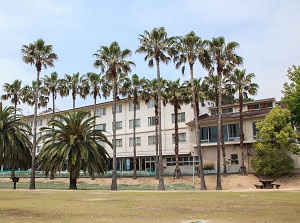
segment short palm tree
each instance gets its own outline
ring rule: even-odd
[[[11,99],[11,103],[14,104],[15,115],[17,110],[17,105],[20,104],[23,99],[24,96],[22,92],[22,81],[21,81],[17,79],[12,84],[6,83],[3,85],[3,89],[6,94],[2,95],[1,98],[3,100],[7,100]],[[13,163],[11,163],[11,178],[15,177],[15,164]]]
[[[158,190],[165,190],[163,175],[162,147],[161,120],[161,97],[160,62],[168,64],[170,61],[170,57],[165,53],[170,53],[170,45],[171,39],[167,37],[167,33],[163,27],[158,28],[154,28],[151,32],[145,30],[143,35],[139,35],[140,45],[136,52],[141,53],[147,54],[143,60],[148,61],[148,65],[151,69],[154,65],[154,61],[155,61],[157,72],[158,97],[158,120],[159,130],[158,128],[159,136],[158,144],[159,146],[159,181]]]
[[[216,70],[218,77],[218,131],[217,154],[217,181],[216,190],[222,190],[221,179],[221,175],[220,168],[221,170],[220,157],[221,146],[222,124],[222,83],[222,76],[224,76],[234,69],[237,65],[242,65],[243,59],[235,53],[235,49],[239,47],[239,44],[236,42],[230,42],[226,44],[224,37],[213,38],[210,42],[209,40],[205,41],[205,45],[207,46],[210,57],[211,65],[210,69],[210,73],[213,74],[215,69]]]
[[[116,146],[116,107],[117,85],[117,80],[119,75],[124,74],[128,74],[131,70],[131,66],[135,66],[134,62],[126,60],[127,57],[131,56],[131,51],[128,49],[121,50],[120,45],[116,42],[112,42],[110,46],[100,46],[100,48],[93,56],[97,57],[94,63],[94,67],[101,69],[101,72],[105,74],[107,80],[108,80],[112,83],[113,97],[113,149],[113,164],[112,181],[111,190],[117,190],[117,169]]]
[[[252,83],[252,79],[255,78],[255,74],[253,73],[246,74],[246,69],[241,70],[237,69],[236,68],[232,74],[228,76],[228,79],[229,83],[233,90],[233,92],[237,92],[239,96],[239,108],[240,124],[239,129],[240,127],[240,138],[241,160],[241,167],[242,173],[246,174],[246,170],[244,162],[244,153],[245,151],[243,142],[244,140],[243,119],[243,104],[244,98],[248,98],[248,94],[251,95],[256,95],[257,92],[259,87],[257,83]]]
[[[85,111],[79,111],[75,113],[71,112],[67,112],[64,114],[58,114],[55,116],[59,119],[53,119],[47,124],[50,126],[54,126],[54,128],[50,127],[44,127],[40,130],[45,133],[39,140],[43,140],[44,144],[38,157],[39,167],[48,175],[52,170],[59,171],[63,168],[65,162],[67,161],[67,166],[70,176],[69,175],[70,184],[69,189],[77,189],[77,178],[79,178],[81,169],[85,172],[91,173],[92,168],[99,174],[105,173],[107,166],[108,154],[107,152],[100,142],[103,142],[111,146],[111,144],[107,139],[102,130],[94,129],[96,116],[89,117],[91,112]]]
[[[192,90],[192,99],[194,114],[195,124],[196,128],[195,129],[197,150],[198,152],[199,167],[201,183],[200,189],[205,190],[207,189],[204,177],[203,164],[202,151],[200,137],[200,127],[197,114],[197,110],[196,105],[199,105],[196,101],[196,93],[194,83],[194,65],[197,60],[199,60],[201,64],[204,68],[208,69],[210,62],[207,52],[204,48],[201,38],[197,36],[194,32],[190,32],[184,36],[177,37],[174,43],[174,48],[172,56],[173,56],[176,68],[178,69],[182,66],[182,75],[185,71],[185,63],[188,63],[189,67],[190,75],[190,79]]]
[[[54,67],[54,61],[58,59],[57,55],[53,51],[52,45],[46,45],[44,40],[39,39],[34,42],[27,45],[23,45],[21,49],[22,58],[25,63],[33,65],[36,67],[37,73],[36,84],[34,94],[34,113],[33,136],[33,140],[32,157],[31,170],[30,184],[29,189],[35,189],[35,164],[36,142],[37,120],[38,97],[39,92],[40,74],[43,66],[46,70],[47,67]]]
[[[5,163],[6,164],[16,165],[19,167],[27,168],[30,163],[31,157],[31,152],[32,144],[30,140],[29,141],[29,136],[31,136],[31,129],[29,125],[25,123],[23,115],[18,114],[14,113],[17,111],[12,107],[2,107],[2,102],[0,102],[0,155],[1,153],[0,160],[1,164]]]
[[[176,161],[176,167],[174,172],[174,176],[178,179],[179,179],[181,175],[181,171],[179,167],[179,142],[178,121],[178,112],[181,108],[181,105],[190,103],[190,102],[187,89],[185,84],[181,84],[179,78],[174,81],[170,80],[167,80],[165,86],[164,93],[162,94],[164,106],[165,105],[169,102],[172,106],[173,104],[174,112],[174,139],[175,149],[174,149]]]

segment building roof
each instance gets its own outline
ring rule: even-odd
[[[269,113],[272,108],[267,108],[265,109],[255,110],[247,111],[243,112],[243,119],[260,116],[264,116]],[[218,118],[218,115],[214,115],[210,116],[206,114],[199,117],[199,122],[202,123],[213,122],[217,122]],[[239,120],[239,112],[237,113],[227,113],[222,115],[223,120]],[[185,124],[190,125],[194,125],[194,120],[192,120]]]

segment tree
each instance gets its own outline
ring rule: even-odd
[[[59,119],[53,119],[47,124],[52,127],[42,127],[40,131],[45,132],[39,140],[43,140],[44,143],[38,158],[40,164],[39,166],[45,173],[47,176],[52,170],[57,171],[62,169],[66,160],[67,160],[67,168],[70,175],[69,177],[70,183],[69,189],[77,189],[77,178],[79,178],[81,168],[86,174],[86,170],[90,175],[92,168],[99,174],[105,173],[107,166],[108,154],[104,147],[99,142],[103,142],[111,146],[111,144],[101,130],[94,128],[97,116],[89,117],[91,112],[85,111],[79,111],[75,113],[71,112],[67,112],[64,114],[58,114],[55,116]]]
[[[23,98],[23,102],[28,104],[30,106],[34,106],[35,102],[35,97],[36,81],[32,81],[32,84],[30,85],[25,85],[22,89]],[[40,110],[41,107],[47,107],[49,100],[49,98],[45,93],[43,84],[40,80],[39,82],[39,93],[37,101],[37,106]]]
[[[0,155],[1,153],[0,160],[0,164],[6,163],[6,164],[10,163],[12,165],[16,165],[19,167],[27,168],[30,163],[31,154],[30,149],[31,151],[32,144],[28,136],[31,136],[31,129],[28,124],[26,124],[24,120],[24,116],[16,113],[15,107],[2,107],[2,102],[0,102]]]
[[[232,74],[228,76],[229,85],[233,91],[233,93],[237,92],[239,96],[238,95],[239,105],[239,114],[240,124],[239,128],[240,136],[240,140],[241,158],[242,156],[241,163],[241,169],[242,173],[246,174],[246,168],[244,162],[245,158],[244,156],[245,152],[244,145],[243,141],[244,141],[243,117],[243,104],[244,98],[248,98],[248,94],[250,95],[254,95],[257,93],[258,89],[258,84],[254,83],[252,83],[252,79],[255,78],[255,74],[253,73],[246,74],[246,69],[241,70],[237,69],[236,68]]]
[[[158,141],[159,143],[158,136],[159,138],[158,125],[158,90],[157,79],[155,78],[151,80],[147,79],[145,79],[144,84],[143,82],[142,89],[143,89],[141,93],[142,99],[143,101],[144,99],[145,103],[149,103],[151,99],[152,100],[153,100],[154,105],[155,123],[155,134],[156,138],[155,143],[156,152],[155,161],[155,169],[156,173],[155,178],[158,179],[159,179],[159,170],[158,172],[159,166],[158,168],[159,164],[159,148]],[[164,81],[165,80],[161,79],[161,85],[163,85]]]
[[[33,137],[32,158],[30,184],[29,189],[35,189],[35,162],[36,142],[37,120],[38,97],[39,92],[40,74],[43,66],[46,70],[48,66],[50,67],[54,67],[54,61],[58,59],[57,55],[53,51],[52,45],[46,45],[44,40],[40,39],[28,45],[23,45],[21,49],[22,58],[25,63],[33,65],[36,67],[37,73],[36,83],[34,95],[34,114],[33,133]]]
[[[205,41],[205,45],[207,46],[210,57],[211,65],[210,69],[210,73],[213,74],[214,70],[216,69],[218,77],[218,89],[217,93],[218,97],[218,131],[217,154],[217,182],[216,189],[221,191],[222,187],[221,182],[220,163],[220,159],[222,128],[222,103],[221,105],[222,99],[222,76],[225,76],[231,71],[238,65],[242,64],[243,59],[235,53],[235,49],[240,45],[236,42],[230,42],[226,44],[224,37],[220,37],[214,38],[210,42],[209,40]]]
[[[2,95],[1,98],[2,100],[6,100],[11,99],[11,103],[14,104],[14,114],[16,114],[17,109],[17,105],[20,104],[23,99],[22,87],[22,81],[21,81],[17,79],[12,84],[6,83],[3,85],[3,89],[6,94]],[[15,177],[15,164],[13,163],[11,163],[11,178]]]
[[[70,91],[71,91],[72,98],[73,104],[73,111],[75,114],[76,108],[75,104],[76,102],[76,97],[78,94],[82,97],[85,98],[86,94],[83,94],[82,89],[82,85],[83,76],[80,76],[79,72],[75,73],[72,74],[74,75],[65,74],[65,77],[62,81],[61,95],[64,96],[68,96]]]
[[[257,137],[257,141],[255,144],[255,155],[252,157],[251,164],[255,171],[259,174],[266,176],[279,176],[290,173],[290,171],[294,169],[294,163],[292,159],[288,156],[286,152],[290,152],[299,156],[300,150],[296,143],[297,133],[293,129],[290,123],[290,111],[287,109],[283,109],[279,106],[274,107],[263,121],[256,123],[256,127],[258,130]]]
[[[169,104],[173,105],[174,111],[174,138],[175,150],[174,148],[176,163],[176,167],[174,172],[174,176],[176,176],[176,179],[179,179],[181,175],[181,171],[179,167],[179,142],[178,121],[178,110],[182,109],[181,108],[181,105],[186,104],[190,102],[185,84],[181,84],[179,78],[174,81],[170,80],[167,80],[166,83],[165,90],[162,96],[163,96],[163,101],[165,106],[168,102]]]
[[[160,68],[160,62],[166,63],[167,65],[171,58],[164,53],[170,52],[170,38],[167,38],[167,33],[163,27],[159,28],[155,28],[150,32],[145,30],[143,35],[139,35],[140,45],[136,52],[141,53],[147,54],[144,59],[146,62],[148,59],[148,65],[151,69],[154,65],[154,59],[156,64],[157,72],[158,98],[158,129],[159,137],[158,141],[159,149],[159,181],[158,190],[165,190],[163,175],[163,169],[162,150],[161,117],[161,91]]]
[[[194,65],[197,60],[199,60],[202,66],[207,69],[209,66],[209,58],[207,52],[203,47],[203,44],[201,38],[197,36],[194,32],[190,32],[184,36],[177,37],[176,41],[174,44],[174,48],[172,56],[174,57],[175,66],[178,70],[181,66],[183,75],[185,71],[185,63],[188,63],[190,72],[190,79],[192,91],[192,99],[194,114],[195,126],[196,142],[198,154],[199,166],[201,184],[200,189],[205,190],[207,189],[204,177],[203,164],[202,151],[200,137],[200,129],[199,120],[197,114],[197,110],[196,106],[198,105],[196,101],[196,93],[194,83]]]
[[[113,166],[112,181],[111,190],[117,190],[117,169],[116,146],[116,100],[117,88],[116,81],[118,77],[121,73],[128,74],[131,70],[131,66],[135,66],[134,62],[126,60],[127,57],[131,56],[131,51],[128,49],[121,50],[120,45],[116,42],[112,42],[110,46],[100,46],[100,49],[93,55],[97,58],[94,63],[94,67],[101,69],[101,72],[105,74],[107,80],[111,81],[112,85],[113,93],[113,142],[112,146],[113,152]]]
[[[143,83],[145,82],[145,79],[140,79],[138,75],[137,74],[133,74],[131,78],[126,78],[126,79],[123,84],[123,86],[120,90],[120,93],[125,96],[126,94],[128,97],[133,99],[133,179],[137,179],[137,172],[136,174],[137,169],[136,150],[136,113],[138,101],[138,96],[141,94],[142,90]]]
[[[289,82],[285,82],[283,86],[284,90],[282,90],[283,96],[282,101],[287,107],[290,110],[291,114],[291,120],[293,125],[299,130],[300,128],[300,77],[300,66],[293,65],[292,68],[288,68],[287,73],[287,77],[289,78]]]
[[[46,75],[44,76],[43,81],[43,86],[42,90],[43,94],[47,95],[47,96],[51,95],[52,97],[52,118],[53,120],[56,112],[56,108],[55,104],[58,92],[59,94],[61,89],[61,84],[62,80],[60,79],[58,79],[58,75],[57,72],[53,72],[49,75],[51,76]],[[53,180],[54,178],[54,173],[55,172],[51,171],[50,176],[50,180]],[[54,126],[53,127],[54,129]]]

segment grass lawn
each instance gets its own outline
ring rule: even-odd
[[[139,222],[146,223],[153,222],[157,223],[166,222],[186,222],[186,223],[203,221],[208,223],[217,222],[227,223],[231,222],[270,222],[274,223],[279,222],[299,222],[300,192],[278,191],[236,192],[212,191],[137,191],[121,190],[117,191],[101,190],[54,190],[2,189],[0,193],[0,216],[1,222],[82,222],[119,222],[117,223],[128,222],[132,223]]]

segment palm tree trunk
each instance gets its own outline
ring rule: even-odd
[[[158,105],[157,98],[153,99],[155,100],[155,128],[156,138],[155,136],[156,142],[155,140],[156,149],[155,166],[155,170],[156,172],[155,179],[157,179],[158,181],[159,177],[159,164],[158,147],[159,147],[158,144]]]
[[[216,190],[222,190],[221,179],[221,175],[220,160],[221,144],[222,126],[222,112],[221,101],[222,103],[221,80],[222,76],[221,72],[218,72],[218,133],[217,152],[217,179]]]
[[[138,93],[134,92],[134,97],[133,102],[134,106],[134,110],[133,127],[133,148],[134,146],[133,153],[133,179],[137,179],[136,157],[136,110],[137,98],[137,94]]]
[[[207,190],[206,184],[204,176],[203,165],[202,151],[200,137],[200,126],[199,124],[197,112],[197,108],[196,107],[198,103],[196,103],[196,95],[194,83],[193,69],[193,65],[191,63],[190,66],[190,73],[192,89],[193,106],[195,123],[195,131],[196,143],[198,154],[199,169],[200,183],[200,190]]]
[[[175,145],[175,151],[174,149],[176,162],[175,175],[176,179],[180,179],[181,171],[179,167],[179,156],[178,158],[179,150],[179,142],[178,137],[179,139],[178,132],[178,113],[177,104],[175,101],[174,106],[174,115],[175,131],[174,139]]]
[[[11,178],[12,180],[15,176],[15,166],[14,157],[12,153],[11,155],[11,163],[10,161],[11,169]],[[16,118],[17,102],[18,104],[16,97],[14,97],[14,118]],[[13,151],[10,152],[13,153]]]
[[[244,142],[243,125],[243,116],[242,111],[243,113],[243,94],[241,89],[239,89],[239,110],[240,126],[240,141],[241,157],[241,174],[247,174],[245,165],[244,160],[244,147],[243,140]]]
[[[95,118],[96,115],[96,106],[97,94],[94,94],[94,99],[93,110],[93,114]],[[93,167],[91,167],[91,180],[95,180],[95,171]],[[95,128],[96,122],[95,124],[94,122],[94,130]]]
[[[112,141],[113,147],[113,164],[112,179],[111,190],[117,190],[117,166],[116,149],[116,89],[116,80],[115,78],[112,82],[113,88],[113,124],[113,143]]]
[[[35,98],[34,105],[34,113],[33,132],[33,139],[32,156],[31,171],[30,178],[30,182],[29,189],[35,189],[35,157],[37,144],[36,143],[37,122],[37,117],[38,99],[39,89],[39,85],[40,69],[37,68],[37,74],[36,87],[34,95],[34,100]]]
[[[158,129],[159,136],[158,134],[159,144],[159,181],[158,190],[165,190],[163,174],[163,169],[162,144],[162,133],[161,114],[161,89],[160,72],[159,61],[160,60],[156,59],[157,70],[157,74],[158,92],[158,117],[159,131]]]
[[[55,94],[56,93],[52,92],[52,119],[54,119],[55,113]],[[53,180],[54,178],[54,170],[51,170],[50,175],[50,180]],[[52,133],[54,130],[54,126],[52,126]],[[52,139],[53,141],[54,143],[54,138]]]
[[[72,178],[71,174],[70,172],[69,183],[70,181],[69,188],[70,189],[76,190],[77,188],[77,179],[75,178],[74,180],[73,177]]]

